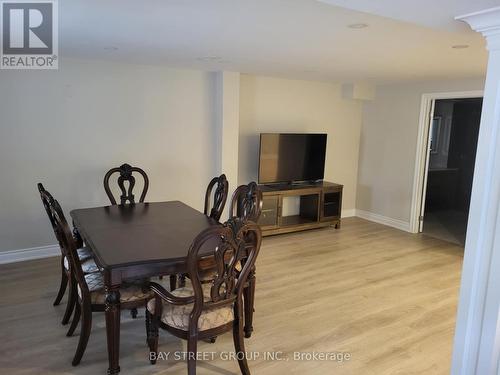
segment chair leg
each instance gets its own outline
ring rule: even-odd
[[[130,311],[131,317],[134,319],[136,319],[138,314],[138,312],[137,308],[132,308]]]
[[[170,291],[172,291],[176,289],[177,287],[177,275],[170,275]]]
[[[250,338],[252,334],[253,330],[253,318],[254,310],[255,288],[256,280],[253,271],[248,277],[247,281],[249,285],[243,290],[244,304],[244,316],[245,324],[244,326],[245,338]]]
[[[250,371],[248,366],[245,349],[243,330],[243,314],[238,310],[240,310],[237,306],[235,309],[235,319],[233,329],[233,338],[235,349],[236,355],[238,362],[242,375],[250,375]]]
[[[91,306],[83,303],[81,308],[82,310],[82,314],[80,336],[79,341],[75,355],[72,362],[72,366],[77,366],[80,362],[85,351],[87,345],[91,330],[92,322],[92,315]]]
[[[76,303],[75,312],[69,329],[66,335],[67,336],[69,337],[72,336],[77,326],[80,321],[81,313],[81,308],[80,303]]]
[[[195,336],[190,336],[188,337],[187,354],[188,358],[187,359],[188,375],[196,375],[196,366],[197,348],[197,344],[198,338]]]
[[[146,307],[146,324],[147,342],[150,352],[150,363],[155,365],[158,352],[158,334],[159,328],[158,323],[155,316],[149,312],[149,311]]]
[[[64,325],[68,324],[69,321],[74,308],[76,303],[77,303],[77,298],[76,281],[74,280],[72,275],[71,274],[68,278],[69,292],[67,304],[64,316],[63,315],[62,324]]]
[[[60,304],[61,300],[65,293],[68,283],[68,279],[66,271],[64,267],[63,259],[64,259],[62,256],[61,265],[61,281],[59,290],[55,300],[53,303],[54,307]]]

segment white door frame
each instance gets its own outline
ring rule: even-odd
[[[414,177],[412,196],[410,224],[410,231],[413,233],[418,233],[420,224],[419,218],[422,214],[424,201],[426,193],[426,186],[429,157],[429,149],[428,145],[430,125],[433,117],[434,107],[435,101],[441,99],[451,99],[470,98],[483,97],[484,90],[472,90],[470,91],[444,92],[436,93],[426,93],[422,95],[418,130],[416,156],[415,160]]]

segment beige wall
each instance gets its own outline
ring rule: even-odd
[[[202,210],[206,185],[215,172],[216,151],[213,146],[214,110],[214,75],[210,73],[114,63],[88,62],[64,60],[59,71],[0,71],[0,251],[42,246],[56,243],[36,190],[36,182],[41,181],[61,203],[66,212],[76,207],[102,205],[108,202],[102,186],[102,179],[106,170],[123,162],[139,165],[147,171],[151,182],[148,201],[179,199]]]
[[[236,72],[216,72],[216,102],[217,124],[218,138],[215,146],[220,152],[219,157],[216,162],[218,169],[218,173],[224,173],[228,180],[230,191],[236,188],[238,180],[238,156],[239,122],[239,110],[240,74]],[[229,211],[226,206],[226,213]]]
[[[36,190],[36,183],[41,180],[62,204],[66,212],[74,208],[108,204],[102,185],[102,178],[106,170],[123,162],[142,166],[150,176],[151,182],[148,201],[179,199],[201,210],[206,184],[224,165],[237,175],[239,184],[257,179],[259,132],[324,132],[329,134],[325,179],[344,184],[344,210],[361,209],[404,221],[409,219],[416,141],[421,94],[428,92],[482,89],[482,80],[386,86],[378,87],[375,102],[364,102],[342,99],[340,85],[296,80],[290,80],[231,73],[230,90],[222,91],[215,73],[115,63],[65,60],[59,71],[0,71],[0,251],[49,245],[55,242]],[[226,137],[237,141],[235,147],[221,147]],[[231,94],[240,100],[218,101],[219,96]],[[226,131],[223,120],[232,124]]]
[[[358,101],[341,99],[341,85],[316,82],[282,79],[248,75],[242,75],[240,83],[240,128],[239,151],[239,183],[247,183],[252,180],[257,180],[258,170],[259,134],[263,132],[305,132],[328,133],[327,154],[324,179],[346,185],[344,186],[343,210],[355,208],[356,184],[357,175],[359,140],[362,110],[362,103]]]
[[[151,182],[148,201],[178,199],[202,210],[204,191],[210,178],[221,171],[236,174],[240,184],[257,178],[258,135],[261,131],[294,132],[325,132],[329,134],[325,178],[345,185],[344,209],[354,209],[361,114],[361,102],[342,99],[340,85],[243,75],[240,83],[239,73],[212,73],[147,66],[74,60],[66,60],[58,71],[0,71],[0,173],[1,177],[0,214],[0,251],[13,250],[49,245],[55,242],[36,190],[36,182],[41,181],[61,203],[67,213],[74,208],[108,204],[102,185],[102,177],[107,169],[125,162],[142,166],[150,176]],[[221,86],[219,80],[226,75],[232,79]],[[223,146],[230,138],[236,142],[235,147]],[[234,180],[230,190],[237,186]]]
[[[435,82],[426,82],[414,84],[405,84],[382,86],[377,87],[375,100],[364,105],[359,158],[359,164],[356,208],[362,210],[405,222],[410,222],[411,201],[413,185],[421,96],[425,93],[482,90],[484,86],[484,79]]]

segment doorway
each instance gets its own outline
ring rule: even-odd
[[[469,209],[482,105],[482,97],[465,98],[434,99],[431,104],[431,108],[428,125],[427,153],[422,191],[422,200],[419,219],[419,231],[427,235],[464,246],[467,227],[467,221]]]

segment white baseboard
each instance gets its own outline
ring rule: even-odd
[[[354,209],[344,209],[346,210],[342,210],[341,215],[342,218],[351,217],[356,216],[356,210]]]
[[[44,258],[56,256],[62,254],[58,245],[49,245],[47,246],[38,247],[23,249],[7,251],[0,252],[0,264],[4,264],[17,262]]]
[[[355,216],[371,221],[392,227],[399,229],[404,231],[411,232],[411,227],[409,222],[407,222],[370,212],[358,209],[355,209]]]

